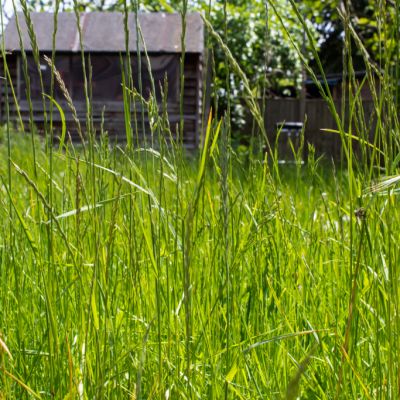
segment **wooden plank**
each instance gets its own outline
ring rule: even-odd
[[[110,113],[115,112],[120,113],[124,113],[124,108],[122,102],[108,101],[110,102],[98,101],[93,101],[91,104],[93,114],[101,115],[105,106],[105,113]],[[77,111],[78,115],[82,114],[84,117],[86,114],[86,103],[81,101],[73,102],[74,106]],[[70,112],[69,106],[66,101],[62,99],[56,99],[59,104],[66,114]],[[168,113],[179,112],[179,104],[169,103],[167,109]],[[33,100],[32,105],[34,110],[42,110],[42,100]],[[22,100],[20,103],[20,107],[22,111],[29,110],[29,106],[27,100]],[[136,111],[138,115],[141,114],[141,104],[137,102],[136,107]],[[147,110],[145,107],[145,113]],[[161,113],[161,107],[160,110]]]
[[[195,95],[197,102],[196,110],[195,115],[196,120],[195,121],[195,125],[194,140],[196,144],[197,147],[199,143],[200,129],[201,107],[201,70],[200,65],[201,67],[201,60],[199,55],[197,58],[197,78],[196,93]]]
[[[16,61],[16,77],[17,81],[16,92],[17,100],[19,101],[21,98],[21,83],[22,85],[21,76],[21,58],[18,54],[17,56]]]

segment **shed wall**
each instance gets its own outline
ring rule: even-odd
[[[0,123],[5,122],[6,118],[6,109],[5,104],[6,92],[6,88],[5,81],[6,75],[3,63],[0,60]],[[19,81],[19,77],[17,71],[17,58],[9,55],[7,64],[9,72],[11,79],[15,84],[16,95],[18,94],[17,87],[18,87],[17,82]],[[10,89],[8,95],[11,102],[12,100],[12,94]]]
[[[118,66],[110,59],[110,55],[101,56],[97,54],[91,59],[93,77],[91,109],[95,130],[99,133],[101,125],[108,132],[111,140],[126,141],[124,109],[122,95],[121,76],[118,76]],[[198,142],[201,114],[201,80],[201,56],[197,54],[185,54],[185,78],[183,110],[184,116],[184,144],[188,147],[195,147]],[[168,76],[168,88],[167,109],[171,131],[174,136],[177,131],[180,119],[179,94],[179,68],[179,55],[168,55],[163,57],[155,56],[154,60],[155,70],[154,75],[157,95],[161,97],[159,87],[166,72]],[[78,55],[62,54],[56,56],[56,65],[60,72],[71,95],[81,124],[85,126],[86,114],[86,103],[83,96],[83,76]],[[22,119],[27,129],[29,121],[29,105],[24,95],[25,89],[24,79],[20,80],[20,86],[17,85],[18,78],[17,67],[19,55],[10,55],[7,60],[16,92],[19,96],[19,103]],[[41,96],[41,92],[35,65],[28,60],[31,79],[34,121],[39,130],[43,130],[44,116]],[[145,109],[142,114],[140,102],[130,107],[137,110],[134,116],[131,112],[132,136],[142,138],[142,115],[144,115],[144,123],[146,134],[150,132],[148,115]],[[63,94],[56,84],[55,97],[65,112],[67,127],[71,134],[72,138],[77,138],[77,131],[73,118]],[[149,77],[146,73],[147,67],[142,65],[142,79],[143,93],[145,97],[150,84]],[[17,123],[17,108],[14,102],[10,100],[10,121]],[[0,117],[5,122],[4,113],[5,109],[4,96],[1,92],[4,91],[4,83],[1,83]],[[55,109],[52,116],[55,128],[61,126],[61,117]],[[45,79],[44,85],[49,91],[50,85],[50,76]],[[133,76],[137,76],[137,70],[133,64]],[[42,68],[44,72],[46,67],[43,62]],[[175,61],[170,57],[177,57]],[[72,74],[67,73],[72,70]]]

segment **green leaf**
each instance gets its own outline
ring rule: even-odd
[[[96,330],[99,330],[99,318],[97,309],[95,295],[93,291],[91,298],[91,306],[92,310],[93,318],[94,325]]]
[[[238,367],[236,363],[237,362],[235,362],[228,373],[226,377],[226,381],[228,382],[232,382],[235,376],[238,371]]]
[[[171,13],[175,13],[175,11],[173,7],[169,5],[167,1],[165,0],[160,0],[159,2],[161,6],[165,9],[166,12]]]

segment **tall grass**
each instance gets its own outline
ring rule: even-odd
[[[111,147],[105,133],[95,138],[91,110],[91,65],[85,64],[86,129],[81,129],[81,146],[67,141],[56,150],[51,115],[54,109],[43,95],[48,114],[45,143],[36,133],[31,116],[28,137],[15,130],[8,117],[0,140],[0,398],[129,398],[133,399],[156,398],[324,399],[341,398],[394,399],[400,397],[399,352],[399,203],[395,186],[399,177],[384,178],[396,174],[399,158],[399,135],[396,97],[397,67],[393,70],[391,50],[382,46],[381,66],[370,66],[368,55],[344,9],[341,14],[346,28],[344,54],[347,78],[344,92],[350,105],[341,113],[336,109],[322,68],[313,72],[302,58],[334,115],[343,150],[343,162],[337,165],[316,157],[314,146],[309,146],[307,163],[281,166],[272,144],[267,143],[269,152],[244,156],[232,149],[229,111],[223,119],[204,116],[204,136],[199,154],[186,154],[182,146],[183,120],[176,128],[169,126],[166,103],[167,81],[159,104],[154,94],[147,99],[133,87],[132,69],[123,67],[125,125],[128,144]],[[244,72],[206,18],[209,40],[225,51],[227,68],[243,81],[245,99],[261,138],[267,139],[260,105]],[[355,79],[349,45],[358,46],[366,61],[367,75],[361,84]],[[375,119],[373,125],[362,112],[361,85],[368,85],[373,95]],[[137,133],[145,107],[151,119],[150,143],[141,143]],[[295,2],[290,0],[319,66],[317,47]],[[379,28],[396,36],[399,31],[386,26],[384,2],[380,2],[382,13]],[[13,95],[11,79],[5,79],[6,111]],[[53,86],[62,84],[54,66],[54,52],[49,64],[54,74]],[[184,27],[188,3],[184,1],[181,14]],[[2,58],[7,72],[7,61],[3,41]],[[287,32],[301,58],[303,53]],[[136,31],[139,49],[141,37],[139,25]],[[324,83],[320,85],[316,74],[322,74]],[[125,14],[125,34],[130,37]],[[277,11],[272,0],[270,12]],[[184,99],[181,89],[181,115]],[[32,28],[31,43],[36,43]],[[22,64],[28,81],[27,66]],[[180,86],[185,87],[182,72]]]

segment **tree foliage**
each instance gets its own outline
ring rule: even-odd
[[[394,62],[395,52],[398,45],[394,39],[399,34],[389,28],[397,25],[392,23],[397,16],[395,1],[359,0],[348,1],[338,0],[317,1],[313,0],[304,0],[307,16],[315,28],[319,42],[319,55],[326,73],[339,73],[343,71],[342,56],[346,31],[344,23],[342,19],[343,15],[348,14],[348,20],[373,60],[378,63],[384,60]],[[365,65],[359,47],[352,41],[350,53],[355,70],[365,70]]]

